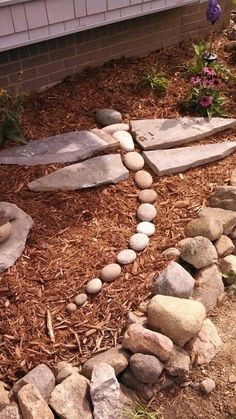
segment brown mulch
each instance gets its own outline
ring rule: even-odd
[[[125,267],[120,278],[111,284],[105,284],[101,293],[90,297],[88,303],[70,316],[65,313],[65,303],[73,301],[74,296],[83,291],[85,283],[92,277],[97,277],[105,264],[113,262],[118,251],[127,246],[130,235],[136,230],[137,191],[131,174],[130,179],[117,185],[73,192],[33,193],[27,189],[27,182],[54,170],[58,165],[28,167],[0,166],[0,196],[2,201],[13,202],[33,217],[35,223],[23,255],[14,267],[0,275],[0,379],[11,384],[40,362],[45,362],[53,368],[58,360],[66,360],[78,366],[90,356],[112,346],[121,340],[125,324],[126,313],[131,309],[135,309],[151,295],[153,277],[161,271],[168,261],[160,253],[165,249],[175,245],[177,241],[184,237],[184,227],[187,221],[195,217],[198,206],[205,205],[214,185],[227,183],[236,162],[236,156],[232,155],[222,161],[203,167],[190,170],[182,175],[158,178],[154,175],[154,188],[158,194],[157,205],[156,231],[147,250],[141,253],[132,266]],[[87,70],[45,91],[31,96],[27,101],[23,119],[23,128],[26,138],[34,139],[70,131],[90,128],[95,126],[93,115],[95,108],[112,107],[122,112],[125,120],[160,117],[179,117],[178,102],[186,92],[186,81],[183,70],[186,62],[193,54],[189,43],[178,46],[140,58],[123,59],[108,63],[101,67]],[[167,74],[171,81],[166,95],[158,96],[139,85],[142,74],[148,66],[156,66]],[[236,116],[236,97],[235,86],[225,85],[225,92],[229,98],[228,108],[232,116]],[[235,139],[235,130],[230,130],[200,142],[205,143]],[[217,42],[217,50],[221,59],[235,70],[224,50],[225,39],[222,35]],[[55,335],[55,345],[49,338],[46,326],[46,309],[50,309]],[[178,201],[187,201],[183,208]]]

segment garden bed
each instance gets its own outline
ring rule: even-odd
[[[23,256],[10,271],[2,274],[0,285],[1,303],[0,379],[11,383],[42,361],[53,367],[58,360],[66,360],[78,366],[93,354],[113,346],[120,341],[125,324],[125,318],[128,311],[136,308],[151,295],[153,277],[161,271],[168,261],[160,254],[184,237],[184,225],[195,216],[198,207],[205,204],[214,185],[227,183],[236,164],[235,154],[220,162],[186,172],[183,176],[154,177],[154,188],[158,194],[157,205],[156,231],[147,250],[141,253],[132,266],[125,267],[122,274],[114,283],[105,285],[101,293],[89,299],[88,303],[69,317],[65,312],[65,307],[83,288],[88,279],[98,276],[102,267],[109,262],[113,262],[118,251],[126,247],[130,236],[134,232],[136,223],[135,216],[137,204],[136,191],[132,174],[129,180],[113,186],[75,192],[31,193],[26,186],[28,182],[53,170],[57,165],[29,167],[1,166],[0,173],[2,181],[0,187],[1,200],[15,203],[32,217],[35,223]],[[99,68],[91,69],[41,93],[33,95],[28,99],[23,117],[23,131],[27,139],[34,139],[70,131],[95,127],[93,113],[96,108],[113,107],[121,112],[125,120],[147,118],[167,118],[180,116],[178,101],[184,97],[187,82],[183,74],[187,59],[191,58],[193,52],[189,43],[157,53],[141,58],[123,59],[109,63]],[[167,418],[212,418],[235,417],[236,404],[227,387],[228,376],[235,361],[234,348],[236,336],[232,326],[236,315],[236,300],[227,300],[213,314],[219,324],[219,331],[224,333],[226,344],[222,353],[207,370],[216,380],[218,387],[210,399],[199,401],[200,396],[191,389],[174,390],[157,400],[157,404],[163,403]],[[166,94],[160,96],[140,86],[140,81],[145,69],[158,63],[158,70],[165,72],[171,82]],[[229,98],[227,108],[232,117],[236,117],[236,87],[229,83],[224,92]],[[50,309],[57,343],[52,344],[46,332],[46,308]],[[208,143],[235,139],[235,130],[230,130],[197,143]],[[230,64],[228,55],[224,50],[225,39],[221,35],[217,41],[217,51],[221,59],[235,72],[234,66]],[[195,371],[198,376],[205,373]]]

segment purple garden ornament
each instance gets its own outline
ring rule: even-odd
[[[222,10],[217,0],[209,0],[208,5],[208,7],[206,13],[206,17],[208,21],[212,24],[212,28],[210,37],[210,41],[209,52],[208,52],[204,55],[204,59],[207,61],[213,61],[217,58],[216,54],[213,54],[212,52],[213,36],[213,25],[220,19],[222,12]]]

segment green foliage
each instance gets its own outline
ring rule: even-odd
[[[170,82],[166,76],[162,73],[158,73],[155,69],[151,69],[150,71],[143,76],[141,84],[148,87],[157,92],[160,93],[166,92]]]
[[[23,136],[21,128],[21,116],[23,109],[23,103],[25,95],[22,91],[21,86],[22,72],[20,74],[17,85],[16,92],[14,96],[10,95],[5,89],[0,89],[0,146],[7,139],[12,140],[17,143],[27,143]]]
[[[127,419],[163,419],[163,416],[158,412],[156,412],[152,410],[148,407],[143,405],[139,402],[137,402],[133,410],[125,412],[127,416],[126,415]]]

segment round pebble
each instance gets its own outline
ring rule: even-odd
[[[115,280],[119,277],[121,273],[121,269],[120,265],[116,264],[115,262],[104,267],[101,272],[101,279],[106,282],[111,282]]]
[[[6,222],[6,223],[0,226],[0,243],[2,243],[7,240],[10,236],[12,232],[12,224],[10,222]]]
[[[75,304],[74,303],[70,303],[66,305],[66,311],[70,314],[74,312],[75,310],[76,312],[76,308],[77,308]]]
[[[153,180],[152,177],[149,172],[148,172],[144,170],[139,170],[141,171],[136,172],[134,177],[136,185],[141,189],[145,189],[144,190],[151,187],[152,185]]]
[[[149,189],[145,189],[141,191],[140,190],[138,197],[140,202],[145,203],[152,203],[156,200],[157,196],[157,193],[153,190]]]
[[[136,251],[140,251],[144,250],[144,248],[148,245],[149,241],[149,240],[148,236],[142,233],[137,233],[132,236],[131,237],[129,242],[131,249],[135,250]]]
[[[155,232],[155,225],[152,223],[147,221],[143,221],[138,224],[136,228],[137,233],[142,233],[149,237],[150,236],[152,236]]]
[[[76,305],[81,306],[86,302],[88,298],[86,294],[84,293],[80,293],[82,294],[78,294],[75,298],[74,300]]]
[[[127,249],[119,252],[117,256],[117,260],[120,264],[124,265],[132,263],[136,258],[136,253],[133,251],[135,250]]]
[[[144,160],[142,156],[138,153],[134,151],[132,152],[128,152],[124,157],[124,162],[126,166],[129,170],[137,171],[142,169],[144,166]]]
[[[147,203],[144,203],[140,205],[137,210],[137,217],[142,221],[152,221],[156,216],[157,212],[155,207],[151,204]]]
[[[102,289],[102,281],[98,278],[94,278],[87,283],[86,287],[86,291],[91,294],[94,294],[98,292]]]
[[[127,152],[130,152],[134,150],[134,142],[132,137],[130,133],[125,131],[117,131],[113,134],[113,138],[114,138],[119,141],[121,149]]]

